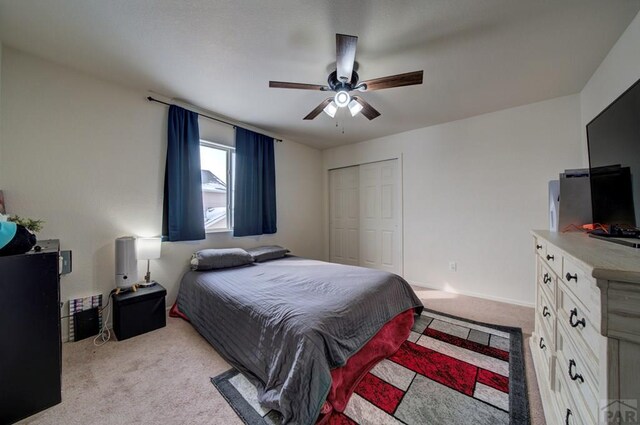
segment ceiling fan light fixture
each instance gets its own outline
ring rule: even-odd
[[[335,104],[339,107],[344,107],[348,105],[351,99],[351,97],[347,91],[345,90],[341,90],[336,93],[334,100]]]
[[[334,118],[336,114],[338,108],[335,102],[333,101],[330,102],[330,103],[326,105],[326,106],[323,110],[326,114],[332,118]]]
[[[352,118],[362,111],[363,107],[361,104],[354,99],[352,99],[348,105]]]

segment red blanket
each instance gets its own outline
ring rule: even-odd
[[[336,412],[343,412],[353,392],[362,378],[379,362],[396,352],[400,346],[407,338],[414,323],[414,310],[410,309],[398,315],[383,326],[378,333],[355,354],[349,358],[345,366],[331,370],[332,385],[320,417],[315,425],[323,425],[329,423],[331,416]]]

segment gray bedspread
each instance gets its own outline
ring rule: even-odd
[[[400,313],[412,308],[422,309],[422,304],[406,281],[397,275],[377,270],[341,265],[289,256],[282,259],[236,268],[203,272],[191,271],[183,277],[178,296],[178,307],[191,321],[193,325],[222,356],[257,385],[260,402],[266,407],[278,410],[284,416],[284,423],[313,425],[331,386],[330,370],[344,365],[349,357],[360,349],[387,322]]]

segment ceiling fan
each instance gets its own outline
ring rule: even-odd
[[[282,88],[327,91],[335,91],[335,95],[324,100],[303,119],[312,120],[323,111],[328,115],[333,118],[339,108],[348,107],[352,117],[360,112],[371,121],[381,114],[360,96],[352,96],[349,92],[356,91],[363,92],[398,87],[422,84],[423,80],[423,70],[373,79],[359,82],[359,75],[354,69],[356,49],[358,37],[344,34],[336,34],[336,70],[329,74],[327,85],[322,85],[275,81],[269,81],[269,88]]]

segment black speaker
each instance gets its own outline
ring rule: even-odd
[[[123,340],[166,326],[166,305],[165,303],[166,291],[160,284],[156,284],[150,287],[140,288],[136,291],[131,291],[113,296],[113,329],[116,336],[119,341]]]

